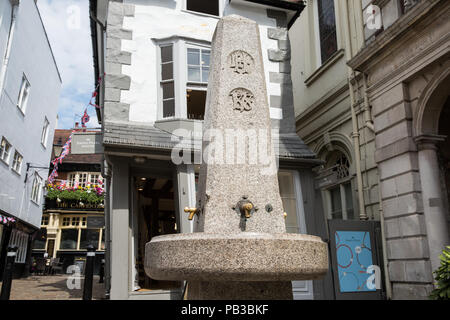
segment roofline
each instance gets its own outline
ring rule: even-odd
[[[62,84],[63,81],[62,80],[61,73],[60,73],[58,65],[55,58],[51,44],[49,40],[47,32],[41,16],[39,9],[37,5],[37,1],[33,1],[35,5],[35,7],[38,13],[38,16],[41,22],[47,42],[49,46],[50,51],[53,59],[60,82]]]

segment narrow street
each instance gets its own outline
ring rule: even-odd
[[[27,278],[13,280],[10,300],[81,300],[83,293],[83,278],[81,278],[81,288],[77,289],[69,290],[67,286],[67,280],[70,275],[57,275],[55,276],[31,276]],[[104,284],[99,284],[99,277],[94,275],[93,286],[93,300],[100,300],[105,299],[105,295]]]

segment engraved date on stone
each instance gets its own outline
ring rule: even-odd
[[[253,93],[250,91],[246,89],[242,88],[238,88],[231,91],[230,96],[232,100],[233,108],[233,110],[237,110],[241,112],[241,113],[245,111],[251,111],[253,108],[255,103],[255,99]]]
[[[234,70],[235,73],[242,74],[249,74],[253,71],[254,60],[251,55],[246,52],[241,50],[237,50],[237,51],[232,52],[229,57],[229,64],[230,68]]]

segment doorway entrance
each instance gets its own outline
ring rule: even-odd
[[[146,275],[144,267],[145,257],[145,246],[153,238],[157,236],[178,233],[178,228],[176,218],[175,204],[174,183],[173,179],[144,176],[134,176],[134,212],[133,216],[134,242],[135,269],[136,269],[134,289],[139,291],[179,289],[182,283],[173,281],[159,281],[151,278]]]

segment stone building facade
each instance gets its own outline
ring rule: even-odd
[[[353,182],[353,198],[358,200],[359,214],[353,218],[380,220],[382,224],[384,265],[386,270],[385,282],[388,299],[426,299],[433,287],[433,272],[439,265],[439,255],[444,246],[449,244],[448,169],[448,135],[446,126],[449,107],[449,21],[450,5],[448,1],[367,1],[309,1],[311,16],[303,15],[291,29],[291,38],[303,39],[312,45],[308,48],[293,47],[293,52],[303,50],[314,59],[320,54],[322,36],[315,31],[306,32],[314,27],[320,29],[320,14],[315,16],[313,6],[327,2],[333,4],[335,9],[337,45],[324,65],[292,60],[297,126],[297,131],[307,144],[325,160],[337,150],[349,152],[350,172]],[[309,29],[303,29],[307,23],[313,21]],[[338,58],[342,46],[345,52]]]
[[[0,277],[3,270],[8,246],[18,246],[18,254],[16,261],[16,275],[20,276],[27,272],[27,265],[30,260],[32,236],[40,227],[43,206],[44,182],[48,176],[48,171],[41,168],[47,166],[51,156],[51,142],[57,123],[58,104],[62,81],[53,54],[36,2],[32,0],[0,0],[0,110],[1,114],[0,121],[0,215],[5,218],[0,220]]]

